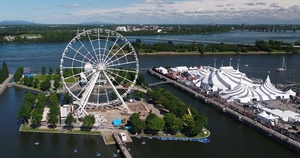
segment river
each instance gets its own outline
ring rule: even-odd
[[[211,157],[215,158],[224,157],[243,157],[247,158],[260,157],[270,158],[283,157],[293,158],[300,156],[252,130],[236,121],[209,107],[187,94],[169,85],[163,85],[163,87],[169,90],[185,102],[193,106],[207,115],[209,121],[208,128],[212,133],[210,137],[211,142],[207,144],[192,142],[162,141],[154,140],[147,140],[147,145],[142,145],[140,139],[133,138],[134,142],[129,144],[133,157],[138,158],[171,158],[194,157]],[[17,113],[22,103],[22,97],[27,90],[15,88],[8,88],[0,97],[0,124],[2,128],[0,139],[0,153],[1,157],[14,157],[31,158],[44,157],[48,158],[57,157],[95,157],[95,152],[100,152],[103,157],[112,157],[112,153],[117,151],[116,146],[105,146],[102,140],[99,136],[54,134],[34,133],[20,133],[18,130],[21,122],[16,119]],[[245,72],[248,76],[265,79],[269,70],[272,83],[281,83],[288,76],[294,76],[300,73],[300,55],[291,55],[285,56],[288,71],[280,74],[274,70],[281,65],[282,55],[207,55],[203,56],[199,55],[189,55],[187,56],[139,56],[140,68],[149,68],[153,66],[185,66],[214,65],[214,60],[217,59],[217,66],[220,67],[222,59],[224,66],[229,64],[229,59],[232,58],[232,64],[236,69],[238,58],[240,61],[240,71]],[[5,60],[12,74],[19,67],[31,67],[33,73],[40,72],[42,66],[56,68],[59,64],[61,54],[67,43],[53,43],[49,44],[14,44],[0,45],[0,64]],[[157,82],[157,79],[142,71],[149,83]],[[39,146],[34,145],[35,140],[40,142]],[[73,153],[74,148],[78,148],[78,153]],[[247,68],[245,64],[249,65]]]

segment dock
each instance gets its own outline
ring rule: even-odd
[[[128,149],[125,145],[125,142],[122,141],[118,134],[119,133],[113,132],[112,135],[114,139],[115,140],[118,147],[119,147],[120,151],[124,156],[126,158],[132,158],[131,154],[130,154]]]
[[[261,124],[254,119],[247,115],[243,112],[243,109],[239,109],[238,107],[226,104],[227,103],[220,102],[211,98],[207,97],[204,95],[192,89],[191,88],[171,79],[149,68],[148,73],[149,73],[161,79],[162,80],[166,81],[178,88],[184,91],[188,92],[196,98],[206,103],[207,106],[211,106],[211,107],[236,120],[250,128],[256,131],[283,146],[299,154],[300,154],[300,144],[299,140],[297,141],[282,133],[278,132],[278,130],[275,130],[271,128],[267,127],[262,124]]]

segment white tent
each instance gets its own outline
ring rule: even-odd
[[[287,99],[289,98],[289,94],[286,93],[274,87],[270,80],[269,75],[268,75],[264,83],[259,86],[256,90],[259,94],[260,99],[258,100],[274,100],[278,97],[280,97],[282,99]]]
[[[294,90],[288,89],[290,90],[286,91],[286,93],[292,96],[296,96],[296,92],[292,91]]]

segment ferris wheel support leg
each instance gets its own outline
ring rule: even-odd
[[[115,87],[112,82],[107,75],[106,72],[103,72],[108,81],[112,87],[114,91],[117,96],[121,101],[123,106],[127,109],[128,113],[132,113],[128,107],[119,93]]]
[[[88,114],[84,109],[88,101],[89,97],[90,96],[92,91],[99,76],[100,72],[99,72],[95,74],[90,81],[89,85],[86,87],[86,91],[83,93],[82,97],[79,102],[80,106],[79,104],[80,107],[79,112],[81,115],[83,111],[87,116]]]

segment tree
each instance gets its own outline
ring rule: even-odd
[[[57,94],[55,93],[51,93],[49,99],[50,107],[53,106],[57,106],[59,104],[59,100]]]
[[[30,118],[32,109],[29,103],[27,102],[23,102],[22,106],[21,106],[17,116],[17,119],[23,119],[23,123],[27,123],[29,118]]]
[[[46,74],[46,67],[42,67],[41,74],[44,75]]]
[[[83,120],[82,129],[82,130],[86,130],[90,131],[92,128],[95,122],[95,117],[92,115],[86,115]]]
[[[14,75],[14,81],[17,82],[20,80],[23,74],[23,70],[24,72],[23,67],[19,67],[16,71]]]
[[[38,85],[39,83],[39,82],[38,78],[34,78],[33,85],[35,89]]]
[[[36,126],[33,127],[39,127],[39,125],[43,117],[42,114],[43,113],[36,109],[32,112],[32,116],[31,123]]]
[[[63,102],[67,104],[68,104],[72,103],[73,99],[73,98],[67,91],[65,94],[64,92]]]
[[[130,118],[129,118],[132,125],[133,126],[132,131],[134,133],[139,133],[147,127],[145,121],[141,120],[138,114],[137,113],[133,113]]]
[[[58,66],[56,69],[56,75],[60,75],[60,68]]]
[[[145,94],[140,91],[136,90],[138,91],[135,91],[136,99],[139,100],[142,98],[144,98]]]
[[[53,74],[53,70],[52,67],[49,67],[49,75],[52,75]]]
[[[148,122],[148,128],[151,132],[152,133],[156,134],[158,131],[162,131],[163,130],[165,125],[165,121],[161,118],[156,116],[157,117],[155,117]]]
[[[174,114],[170,113],[167,114],[163,116],[165,117],[163,118],[165,121],[165,128],[166,132],[170,133],[171,134],[175,134],[183,129],[183,127],[181,119],[176,117]]]
[[[72,124],[76,122],[76,120],[73,116],[72,113],[69,113],[66,118],[65,123],[66,125],[72,129],[73,127],[73,125]]]

